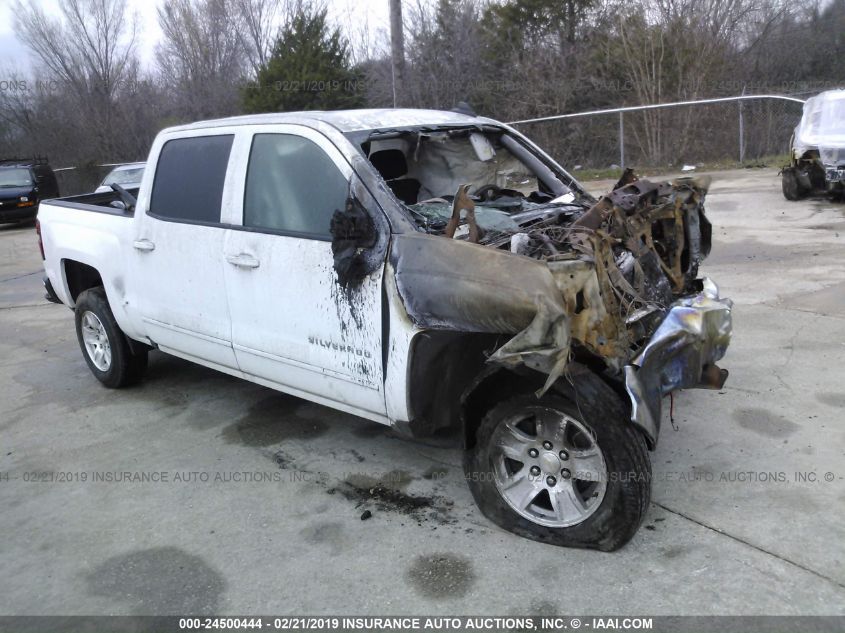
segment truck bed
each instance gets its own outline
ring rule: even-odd
[[[129,211],[111,206],[111,203],[120,200],[118,194],[113,191],[108,192],[80,194],[80,195],[71,196],[49,200],[49,205],[57,207],[63,207],[127,217],[131,217],[135,214]],[[137,197],[138,189],[134,188],[126,191]]]
[[[80,195],[43,201],[40,206],[38,216],[45,258],[45,270],[56,295],[62,303],[70,307],[74,307],[76,296],[72,282],[74,275],[67,272],[68,266],[77,267],[82,266],[89,267],[102,276],[102,283],[111,299],[115,317],[124,330],[131,333],[132,329],[125,314],[121,300],[125,291],[122,279],[126,276],[126,250],[132,248],[131,244],[134,227],[131,222],[134,213],[108,205],[119,198],[115,192],[81,194]]]

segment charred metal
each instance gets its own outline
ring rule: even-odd
[[[607,380],[623,382],[631,404],[631,418],[654,446],[658,437],[662,397],[676,389],[700,386],[720,387],[727,375],[714,364],[723,356],[731,334],[731,301],[720,298],[713,282],[697,278],[699,265],[710,249],[711,229],[702,209],[710,180],[691,177],[658,184],[627,174],[615,189],[588,207],[584,203],[535,205],[528,211],[510,215],[513,227],[469,229],[452,240],[461,208],[468,209],[466,187],[459,187],[446,222],[426,222],[426,233],[394,235],[390,256],[400,296],[410,318],[420,329],[510,335],[502,344],[486,353],[486,362],[511,370],[528,368],[546,375],[536,392],[541,395],[560,379],[574,360],[600,366]],[[435,373],[440,377],[452,370],[465,373],[469,355],[459,352],[452,359],[442,339],[425,353],[429,369],[437,357],[444,366]],[[468,198],[475,210],[491,201],[477,195]],[[436,401],[454,401],[454,394],[440,394]],[[418,410],[422,418],[432,418],[432,404],[427,411]],[[464,224],[475,223],[474,213],[467,213]]]
[[[384,236],[389,233],[384,217],[380,214],[367,213],[367,209],[374,208],[375,202],[366,187],[357,178],[353,178],[346,204],[345,209],[335,211],[331,221],[330,229],[334,267],[340,285],[345,288],[359,284],[364,278],[382,264],[387,247],[387,240]]]
[[[354,304],[354,289],[387,258],[385,301],[396,307],[413,332],[407,372],[414,389],[408,396],[409,429],[415,434],[428,434],[464,416],[487,390],[498,391],[509,384],[541,394],[573,384],[574,372],[596,375],[628,401],[631,420],[654,448],[658,439],[662,398],[676,389],[696,387],[720,388],[728,375],[715,364],[725,353],[731,334],[731,301],[720,297],[715,284],[698,276],[700,264],[710,252],[712,231],[703,209],[710,181],[703,177],[651,183],[627,169],[610,192],[596,200],[548,156],[513,129],[481,119],[470,125],[393,126],[350,133],[346,136],[361,153],[351,160],[356,176],[348,207],[332,221],[332,244],[338,281]],[[370,212],[380,206],[386,214]]]

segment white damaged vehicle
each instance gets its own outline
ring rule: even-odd
[[[845,89],[824,92],[807,100],[804,105],[802,119],[793,134],[790,153],[791,163],[782,169],[782,185],[784,197],[790,200],[799,200],[813,193],[826,193],[841,198],[845,192]]]
[[[137,198],[116,184],[114,191],[43,202],[38,217],[47,276],[60,301],[74,310],[81,352],[93,375],[107,387],[120,387],[142,379],[149,350],[157,349],[268,387],[389,425],[418,438],[448,427],[458,430],[464,447],[466,478],[481,511],[496,524],[519,535],[558,545],[615,550],[633,537],[649,506],[651,483],[649,452],[658,442],[663,397],[680,388],[721,388],[728,374],[715,364],[725,353],[731,334],[731,304],[697,268],[710,249],[711,230],[702,206],[709,182],[692,177],[661,184],[637,179],[629,170],[610,194],[596,200],[545,153],[514,129],[486,118],[428,110],[365,110],[258,115],[204,122],[163,130],[154,141]]]

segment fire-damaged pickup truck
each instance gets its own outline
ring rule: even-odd
[[[521,535],[553,544],[614,550],[634,535],[650,503],[650,450],[657,446],[663,397],[680,388],[721,387],[728,373],[717,366],[730,340],[731,305],[697,269],[710,248],[711,230],[702,208],[708,183],[698,178],[655,184],[627,172],[611,193],[596,200],[560,166],[516,130],[490,119],[449,112],[417,110],[363,110],[259,115],[204,122],[163,130],[154,141],[140,188],[43,202],[38,217],[47,278],[62,302],[74,310],[78,340],[89,368],[106,387],[120,387],[141,379],[150,349],[157,349],[260,384],[389,425],[416,437],[458,431],[465,448],[465,477],[482,512],[496,524]]]

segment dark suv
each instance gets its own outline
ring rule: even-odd
[[[56,177],[46,158],[23,159],[19,158],[0,159],[0,223],[29,221],[35,218],[41,200],[59,197],[59,190]]]

